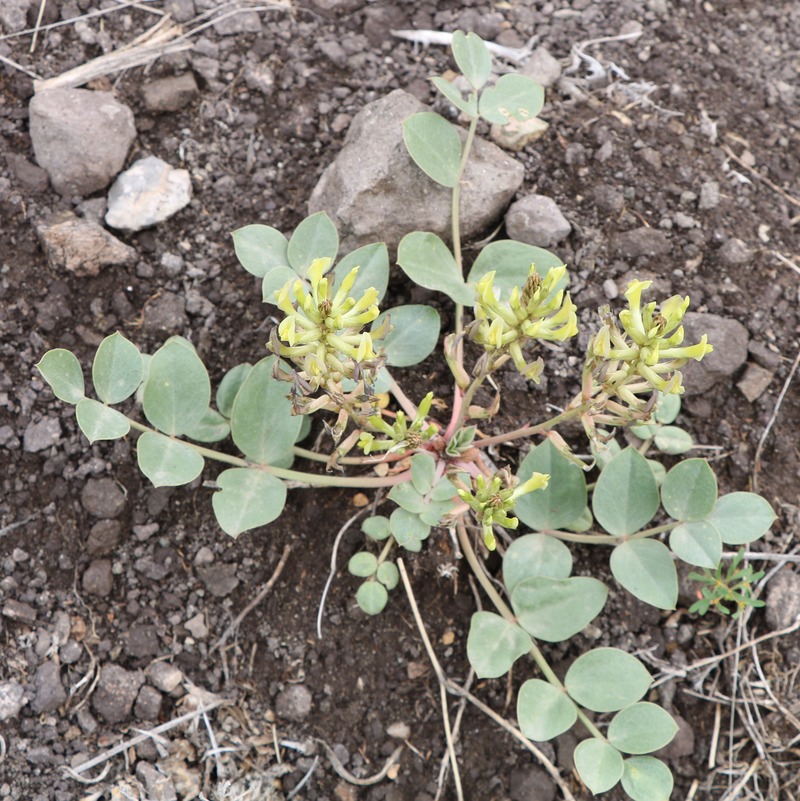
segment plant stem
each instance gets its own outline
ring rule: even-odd
[[[343,457],[337,460],[338,464],[343,465],[364,466],[368,467],[383,463],[394,462],[406,458],[408,454],[404,453],[391,453],[379,456]],[[293,451],[296,456],[312,461],[327,463],[330,460],[331,454],[325,453],[320,453],[297,446],[293,446]]]
[[[417,419],[416,418],[418,411],[417,407],[406,395],[391,375],[390,376],[390,385],[389,390],[411,420]]]
[[[591,402],[587,402],[568,410],[535,426],[528,426],[503,434],[479,440],[474,443],[474,447],[481,448],[512,441],[517,439],[529,437],[548,430],[562,423],[579,416],[591,408]]]
[[[508,621],[517,626],[516,617],[491,583],[472,546],[465,526],[462,521],[457,521],[456,526],[459,542],[463,553],[471,569],[499,613]],[[553,670],[536,644],[532,642],[529,654],[535,662],[548,682],[566,694],[566,689]],[[577,716],[592,736],[602,741],[606,741],[605,737],[583,711],[576,705]]]
[[[467,389],[462,394],[460,389],[456,386],[456,394],[457,403],[455,399],[454,402],[451,420],[444,434],[445,440],[449,440],[461,427],[465,422],[469,412],[469,406],[476,392],[485,379],[488,374],[488,368],[484,368],[473,380]]]
[[[641,530],[633,534],[624,536],[618,536],[600,533],[581,533],[556,530],[546,530],[541,532],[565,541],[588,544],[602,544],[614,546],[626,541],[651,537],[672,530],[681,524],[679,520],[646,529]]]

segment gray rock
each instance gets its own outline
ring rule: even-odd
[[[184,678],[181,670],[170,663],[161,661],[152,663],[146,670],[146,674],[149,681],[159,690],[165,693],[172,693],[175,689],[179,687]]]
[[[96,276],[104,267],[116,265],[129,265],[135,263],[137,256],[136,250],[124,244],[95,222],[87,219],[81,219],[67,213],[37,227],[37,234],[44,248],[50,265],[56,269],[64,269],[78,276]]]
[[[249,64],[245,67],[244,74],[245,85],[252,91],[257,91],[266,96],[270,96],[273,92],[275,83],[275,78],[273,69],[265,62],[254,64]]]
[[[553,85],[558,80],[561,75],[562,69],[561,63],[555,58],[550,53],[545,47],[537,47],[525,62],[521,70],[521,73],[539,82],[543,87],[547,88]]]
[[[193,55],[191,61],[194,69],[202,79],[208,83],[212,83],[216,81],[219,76],[220,68],[219,60],[213,57],[198,55]]]
[[[116,518],[125,507],[126,499],[125,493],[112,478],[89,478],[86,483],[81,493],[81,501],[85,510],[95,517],[105,519]]]
[[[72,639],[68,639],[64,644],[60,646],[59,653],[60,659],[63,664],[74,664],[79,660],[83,652],[83,651],[79,643]]]
[[[194,0],[166,0],[164,8],[165,12],[169,14],[175,20],[180,23],[187,22],[193,18],[196,14]]]
[[[177,797],[175,786],[170,778],[162,773],[156,768],[148,762],[140,761],[137,765],[136,773],[137,777],[146,787],[148,799],[151,801],[176,801]]]
[[[108,597],[111,593],[113,589],[113,574],[111,560],[102,559],[92,561],[84,573],[82,579],[83,590],[87,593],[99,597]]]
[[[95,92],[83,89],[66,88],[49,90],[35,94],[29,105],[31,138],[37,163],[46,171],[54,188],[63,195],[88,195],[107,186],[124,165],[125,159],[136,134],[133,112],[108,92]]]
[[[92,556],[105,556],[109,555],[114,551],[121,540],[121,525],[117,520],[109,519],[96,522],[91,529],[86,545],[87,552]]]
[[[572,228],[555,202],[545,195],[532,194],[524,197],[512,204],[505,217],[506,228],[510,237],[525,243],[545,248],[553,246],[567,237],[571,232]]]
[[[188,317],[186,313],[184,298],[174,293],[164,292],[151,303],[147,304],[144,310],[142,326],[144,330],[152,333],[161,332],[176,333],[181,331],[188,323]]]
[[[642,227],[612,236],[611,249],[613,254],[621,258],[633,260],[642,257],[655,257],[668,255],[671,250],[670,242],[662,231],[648,227]]]
[[[220,19],[214,23],[214,28],[219,35],[226,36],[251,33],[260,33],[262,29],[260,17],[256,11],[245,11],[228,16],[223,14]]]
[[[312,694],[304,684],[292,684],[286,686],[278,695],[275,702],[275,711],[278,716],[284,719],[296,722],[301,722],[307,718],[311,711],[312,705]]]
[[[199,96],[199,90],[194,75],[190,72],[175,76],[171,76],[155,80],[143,85],[141,90],[145,108],[152,112],[172,112],[180,110],[188,105]]]
[[[134,715],[141,720],[146,720],[153,721],[158,719],[161,710],[162,702],[162,694],[156,689],[148,685],[143,685],[139,691],[134,707]]]
[[[765,614],[767,623],[772,630],[779,630],[791,626],[800,615],[800,575],[787,568],[783,568],[768,582]]]
[[[136,658],[152,657],[158,654],[160,647],[157,631],[155,626],[151,624],[136,623],[132,625],[127,634],[125,645],[125,651],[127,655]]]
[[[0,684],[0,723],[15,718],[19,713],[26,702],[24,688],[16,682],[5,682]]]
[[[141,687],[144,682],[144,674],[140,671],[128,671],[117,665],[110,664],[104,666],[101,670],[99,681],[92,697],[92,705],[95,711],[109,723],[120,723],[128,717]]]
[[[512,801],[551,801],[555,798],[556,788],[551,778],[541,768],[532,765],[512,770],[509,779],[509,796]]]
[[[774,377],[774,373],[756,364],[750,363],[747,368],[741,380],[737,383],[737,387],[747,399],[751,403],[758,399],[766,390]]]
[[[67,694],[62,684],[59,665],[52,661],[46,661],[39,666],[34,677],[35,695],[30,707],[37,714],[55,712],[67,699]]]
[[[42,451],[56,444],[61,439],[61,426],[60,422],[57,418],[49,417],[45,417],[38,421],[29,423],[26,428],[23,435],[23,448],[25,452],[34,453]]]
[[[720,190],[718,182],[714,181],[707,181],[701,187],[698,205],[699,210],[709,210],[717,207],[720,202]]]
[[[167,220],[187,205],[191,200],[192,188],[188,170],[175,169],[159,158],[151,156],[140,160],[118,177],[108,193],[108,210],[104,218],[108,225],[119,230],[138,231]]]
[[[184,623],[184,625],[187,630],[195,640],[201,640],[206,638],[208,634],[208,628],[206,624],[204,614],[201,612],[195,615]]]
[[[451,191],[427,178],[412,161],[403,144],[402,121],[412,114],[430,109],[404,90],[396,90],[385,97],[369,104],[354,117],[341,151],[323,174],[311,195],[308,212],[326,211],[340,230],[342,253],[374,241],[385,241],[393,251],[404,235],[414,230],[431,231],[448,239]],[[495,224],[521,185],[524,177],[524,167],[491,143],[477,139],[473,155],[467,168],[461,199],[462,234],[465,239],[475,238]]]
[[[714,384],[731,376],[744,364],[747,358],[749,335],[746,328],[738,321],[709,313],[688,312],[684,319],[685,339],[683,344],[690,345],[698,342],[703,334],[707,334],[709,343],[713,345],[714,351],[704,357],[701,362],[691,361],[681,369],[684,377],[685,394],[689,396],[702,394],[709,390]]]
[[[47,173],[40,167],[28,161],[24,156],[14,153],[7,153],[5,156],[7,164],[13,175],[20,184],[26,188],[38,192],[46,191],[49,185]]]
[[[2,615],[10,620],[30,625],[36,621],[37,615],[36,610],[28,604],[14,599],[10,599],[3,604]]]
[[[333,65],[342,69],[346,68],[347,64],[347,53],[341,45],[336,39],[326,39],[321,41],[317,44],[317,48]]]
[[[625,200],[623,192],[619,189],[608,185],[602,184],[593,188],[592,195],[594,201],[599,211],[608,214],[619,214],[623,209],[625,205]]]
[[[3,0],[0,4],[0,25],[5,33],[9,34],[24,30],[27,25],[27,13],[31,4],[29,0]]]
[[[239,580],[236,575],[237,566],[234,562],[227,564],[214,565],[206,568],[198,568],[198,575],[211,593],[217,597],[224,597],[231,593],[239,584]]]
[[[726,241],[718,251],[718,255],[720,262],[726,266],[733,267],[744,266],[750,264],[753,258],[753,251],[748,247],[746,243],[737,238],[731,238]]]

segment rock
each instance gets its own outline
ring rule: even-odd
[[[625,199],[622,191],[609,185],[602,184],[592,188],[592,197],[599,211],[608,214],[617,214],[621,213],[625,205]]]
[[[141,720],[153,721],[158,719],[161,710],[162,702],[162,695],[156,688],[144,684],[139,691],[134,707],[134,715]]]
[[[160,296],[145,306],[143,317],[142,327],[145,331],[153,333],[160,332],[177,333],[183,330],[188,324],[188,317],[186,313],[184,298],[174,293],[164,291]]]
[[[317,44],[317,48],[321,54],[331,62],[335,66],[344,70],[347,66],[347,53],[340,43],[335,39],[326,39],[321,41]]]
[[[121,525],[117,520],[107,519],[95,523],[90,532],[86,545],[87,552],[92,556],[106,556],[111,554],[119,544],[121,540]]]
[[[19,713],[26,702],[24,688],[16,682],[5,682],[0,684],[0,723],[15,718]]]
[[[726,241],[718,251],[718,256],[721,263],[726,266],[733,267],[744,266],[750,264],[753,258],[753,251],[741,240],[737,238],[731,238]]]
[[[704,333],[708,335],[708,342],[713,345],[714,351],[704,357],[701,362],[691,361],[680,369],[684,377],[685,395],[690,396],[705,393],[716,383],[733,375],[745,362],[747,358],[749,335],[746,328],[738,321],[709,313],[688,312],[684,318],[685,339],[683,344],[690,345],[698,342]]]
[[[510,238],[529,244],[545,248],[553,246],[571,234],[572,227],[553,200],[545,195],[532,194],[524,197],[514,203],[509,209],[505,217],[506,228]]]
[[[286,686],[277,696],[275,704],[275,711],[278,716],[284,719],[296,722],[301,722],[307,718],[311,711],[312,705],[312,694],[304,684],[292,684]]]
[[[411,114],[430,109],[404,90],[396,90],[386,96],[367,105],[354,117],[341,151],[325,171],[312,193],[308,208],[310,213],[326,211],[339,229],[342,253],[374,241],[385,241],[393,251],[403,235],[415,230],[430,231],[448,239],[451,191],[433,182],[412,162],[404,147],[401,122]],[[467,168],[461,199],[462,236],[466,239],[475,238],[494,225],[522,183],[524,176],[523,166],[491,143],[476,139],[473,155]]]
[[[662,231],[648,227],[642,227],[615,235],[611,240],[611,249],[613,254],[621,258],[633,260],[642,257],[655,257],[668,255],[671,250],[670,242]]]
[[[208,630],[203,613],[197,613],[197,614],[185,622],[184,626],[195,640],[201,640],[206,638],[208,634]]]
[[[244,74],[245,85],[252,91],[257,91],[266,96],[270,96],[273,92],[275,83],[275,78],[273,70],[266,62],[255,64],[249,64],[245,67]]]
[[[702,184],[700,192],[700,198],[698,204],[699,210],[708,210],[718,207],[720,200],[720,193],[719,184],[715,181],[709,181]]]
[[[512,770],[509,779],[509,796],[512,801],[551,801],[555,798],[556,788],[552,780],[541,768],[532,765]]]
[[[169,219],[189,203],[192,195],[191,181],[187,170],[174,168],[154,155],[140,160],[118,177],[108,193],[108,210],[104,218],[108,225],[119,230],[138,231]]]
[[[531,54],[522,67],[521,73],[535,80],[546,88],[554,85],[561,75],[562,69],[561,63],[555,58],[550,53],[545,47],[537,47]]]
[[[59,649],[59,656],[62,664],[73,664],[77,662],[82,655],[83,651],[79,643],[72,639],[68,639]]]
[[[67,699],[67,694],[62,684],[59,665],[52,661],[46,661],[39,666],[34,677],[35,696],[31,704],[32,710],[37,714],[55,712]]]
[[[189,22],[196,14],[194,0],[166,0],[164,11],[170,15],[174,20],[180,23]]]
[[[61,426],[60,422],[57,418],[49,417],[45,417],[38,421],[29,423],[25,429],[23,436],[23,448],[25,452],[32,453],[36,453],[44,450],[56,444],[61,439]]]
[[[800,615],[800,575],[787,568],[783,568],[768,582],[765,614],[767,623],[772,630],[778,630],[786,628],[792,625]]]
[[[214,552],[207,546],[202,546],[197,552],[193,560],[193,564],[197,567],[206,567],[212,564],[215,560]]]
[[[205,568],[198,568],[198,574],[200,578],[212,594],[217,597],[224,597],[231,593],[239,584],[239,580],[236,575],[237,567],[235,563],[215,565]]]
[[[54,188],[62,195],[87,195],[106,187],[122,168],[136,133],[133,112],[110,93],[80,89],[66,88],[49,90],[35,94],[29,105],[31,138],[37,163],[46,171]]]
[[[106,519],[117,518],[125,507],[126,499],[125,493],[112,478],[89,478],[86,483],[81,493],[81,501],[84,508],[87,512],[96,517]]]
[[[30,190],[36,192],[42,192],[47,190],[49,183],[47,173],[40,167],[30,162],[20,154],[12,153],[7,153],[5,156],[6,162],[11,172],[15,178],[21,185]]]
[[[135,263],[137,256],[136,250],[124,244],[95,222],[87,219],[80,219],[71,214],[59,216],[52,221],[36,226],[37,234],[44,248],[50,265],[57,269],[64,269],[80,277],[98,275],[102,268],[115,265],[129,265]]]
[[[678,715],[672,715],[678,726],[678,730],[674,737],[668,745],[656,752],[656,756],[671,761],[681,759],[695,754],[695,736],[692,727],[685,719]]]
[[[147,791],[147,796],[150,801],[176,801],[177,797],[175,786],[170,778],[162,773],[148,762],[140,761],[137,765],[136,774],[138,779],[143,782]]]
[[[151,624],[136,623],[132,625],[127,634],[125,645],[125,652],[130,656],[138,659],[155,656],[159,653],[160,647],[156,627]]]
[[[82,583],[83,589],[86,593],[100,597],[108,597],[111,593],[113,589],[113,574],[111,561],[106,559],[93,560],[84,573],[82,579]]]
[[[184,678],[181,670],[170,663],[164,662],[154,662],[146,669],[146,676],[153,686],[165,693],[172,693],[175,689],[179,687]]]
[[[222,36],[228,36],[240,34],[245,34],[260,33],[262,30],[261,20],[259,14],[255,11],[240,11],[239,13],[228,15],[222,15],[218,21],[215,21],[213,26],[216,32]]]
[[[126,719],[130,713],[144,679],[142,671],[128,671],[115,664],[108,664],[102,667],[99,680],[92,698],[92,705],[95,711],[110,724],[120,723]]]
[[[13,621],[31,625],[36,621],[37,615],[36,610],[28,604],[14,599],[10,599],[3,604],[2,615],[8,619]]]
[[[29,0],[3,0],[0,4],[0,26],[2,26],[2,31],[8,34],[16,33],[25,29],[27,25],[27,13],[31,4]]]
[[[522,122],[512,121],[508,124],[503,126],[497,125],[492,125],[490,133],[491,139],[501,147],[516,152],[535,142],[543,136],[549,128],[549,124],[537,117]]]
[[[151,112],[172,112],[177,111],[189,105],[193,100],[199,96],[199,90],[194,75],[190,72],[175,76],[171,76],[155,80],[143,85],[141,90],[145,108]]]
[[[749,363],[742,379],[737,383],[737,387],[747,399],[751,403],[758,399],[766,390],[775,375],[772,372],[756,364]]]

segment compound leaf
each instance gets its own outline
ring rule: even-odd
[[[707,521],[695,521],[681,524],[671,531],[669,539],[669,545],[674,554],[687,563],[701,567],[713,569],[718,565],[722,555],[722,540],[719,532],[713,524]]]
[[[389,274],[389,260],[387,246],[383,243],[373,243],[361,247],[348,254],[334,267],[335,283],[337,287],[355,266],[359,268],[355,281],[349,293],[351,297],[359,299],[368,288],[374,288],[378,293],[378,303],[383,298],[388,284]]]
[[[637,756],[625,759],[622,780],[622,786],[626,793],[635,801],[669,801],[672,791],[674,782],[672,773],[664,762],[652,756]]]
[[[531,638],[523,629],[494,613],[481,611],[472,615],[467,643],[467,653],[469,661],[479,678],[497,678],[508,672],[516,660],[528,652],[532,645]]]
[[[610,743],[624,753],[633,754],[646,754],[664,747],[671,741],[679,728],[668,712],[658,705],[648,702],[638,702],[623,709],[614,716],[609,725],[607,736]]]
[[[388,601],[388,593],[386,587],[378,581],[365,581],[359,588],[356,594],[356,600],[359,606],[366,614],[373,615],[379,614],[385,607]]]
[[[645,458],[635,448],[629,447],[623,450],[606,465],[599,477],[593,494],[592,505],[595,518],[606,531],[617,536],[632,534],[651,521],[659,508],[659,496],[657,484]]]
[[[524,75],[510,73],[500,77],[494,86],[484,90],[479,99],[479,111],[481,116],[490,123],[505,125],[512,120],[524,122],[539,115],[544,103],[544,89],[538,82]]]
[[[113,440],[127,435],[130,430],[130,424],[128,418],[121,413],[95,400],[83,397],[76,405],[76,418],[80,428],[89,441],[93,443],[98,440]]]
[[[569,524],[578,517],[586,506],[587,494],[585,475],[581,468],[569,461],[548,439],[530,451],[521,464],[518,473],[520,480],[524,482],[537,472],[549,475],[550,479],[547,487],[526,494],[519,498],[514,509],[515,514],[527,525],[536,530],[550,530],[559,529]]]
[[[564,261],[548,250],[514,240],[497,240],[484,247],[473,264],[467,279],[469,283],[476,283],[488,272],[495,271],[494,288],[499,291],[500,300],[508,301],[514,287],[523,287],[528,278],[531,266],[535,264],[536,272],[544,279],[550,269],[564,265]],[[567,276],[557,285],[556,290],[564,289],[568,282]]]
[[[399,245],[397,261],[406,274],[418,285],[425,288],[443,292],[455,302],[465,305],[471,305],[474,300],[474,292],[467,286],[451,252],[441,238],[431,232],[412,232],[403,237]]]
[[[438,341],[441,323],[440,316],[433,307],[421,305],[406,305],[395,307],[381,314],[372,324],[372,330],[377,329],[388,314],[392,329],[380,343],[385,348],[387,356],[386,363],[391,366],[402,367],[412,366],[422,361],[432,353]]]
[[[475,90],[481,89],[488,79],[491,72],[492,56],[481,38],[473,32],[466,33],[457,30],[453,35],[451,46],[454,60],[461,71]]]
[[[538,679],[532,679],[524,682],[520,688],[517,700],[517,716],[520,729],[525,736],[537,742],[547,741],[567,731],[577,721],[577,707],[564,692],[546,681]]]
[[[69,404],[75,404],[85,396],[85,382],[80,364],[76,356],[71,351],[61,348],[47,351],[36,366],[57,398]]]
[[[413,161],[435,182],[450,188],[455,187],[459,180],[462,145],[461,140],[454,126],[438,114],[431,112],[422,112],[411,115],[403,123],[403,136],[406,147]]]
[[[573,562],[571,552],[565,544],[556,538],[543,534],[528,534],[515,539],[508,548],[503,559],[503,579],[508,592],[512,593],[519,582],[525,579],[540,576],[557,579],[564,579],[570,576]]]
[[[624,542],[614,548],[610,558],[610,565],[612,573],[618,582],[636,597],[648,604],[663,609],[674,609],[677,601],[678,593],[678,583],[677,572],[669,550],[662,542],[651,539],[637,539]]]
[[[223,471],[216,479],[220,489],[212,495],[212,506],[219,525],[228,535],[235,537],[245,531],[269,524],[280,515],[285,505],[287,493],[285,483],[276,477],[257,469],[249,468],[231,468]]]
[[[762,537],[775,521],[776,516],[771,506],[763,497],[751,492],[734,492],[719,498],[707,520],[716,526],[724,543],[734,545],[746,544]]]
[[[652,678],[643,664],[636,658],[619,649],[605,647],[591,650],[576,659],[567,672],[564,683],[570,696],[581,706],[596,712],[606,712],[617,711],[641,699],[652,683]]]
[[[339,244],[339,239],[336,227],[325,212],[317,212],[303,220],[296,228],[289,241],[287,248],[288,265],[301,277],[305,277],[307,270],[315,259],[328,258],[333,262],[337,255]]]
[[[245,226],[234,231],[232,235],[236,255],[241,265],[250,273],[261,278],[271,269],[288,263],[287,249],[288,245],[286,237],[276,229],[266,225],[255,224]]]
[[[132,396],[143,380],[143,366],[141,354],[138,348],[117,331],[102,341],[95,354],[92,369],[92,379],[95,391],[103,403],[111,404],[119,403]]]
[[[616,785],[622,776],[624,768],[623,759],[619,751],[607,742],[592,738],[580,742],[574,750],[573,759],[577,770],[582,780],[594,795],[608,791]]]
[[[183,442],[155,432],[144,432],[137,441],[137,459],[139,467],[144,474],[156,487],[165,486],[177,486],[189,483],[199,476],[204,466],[204,459],[195,449]]]

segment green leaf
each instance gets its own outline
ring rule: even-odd
[[[645,666],[636,658],[619,649],[605,647],[591,650],[576,659],[567,672],[564,682],[571,697],[581,706],[596,712],[608,712],[617,711],[641,699],[650,687],[652,678]]]
[[[418,515],[399,507],[393,511],[390,517],[390,525],[392,534],[400,546],[417,553],[421,546],[421,542],[429,536],[431,527],[422,521]]]
[[[602,472],[615,457],[623,451],[616,439],[612,439],[595,447],[594,443],[590,446],[592,454],[595,456],[597,467]]]
[[[430,493],[430,499],[435,502],[452,501],[457,497],[457,490],[447,476],[443,476],[436,483]]]
[[[657,485],[652,473],[644,457],[635,448],[629,447],[623,450],[609,462],[599,477],[593,494],[592,505],[595,518],[604,529],[613,535],[620,536],[634,533],[651,521],[659,507],[659,495]]]
[[[315,259],[322,258],[329,258],[334,261],[338,252],[339,239],[336,227],[325,212],[318,212],[303,220],[296,228],[289,241],[287,249],[288,264],[300,277],[305,277],[307,270]]]
[[[499,240],[490,243],[482,249],[470,270],[467,281],[471,284],[475,284],[488,272],[495,271],[494,288],[499,291],[500,300],[508,301],[514,287],[523,287],[528,278],[531,266],[535,265],[537,273],[544,279],[551,268],[562,266],[564,261],[548,250],[514,240]],[[569,282],[566,276],[556,287],[556,290],[564,289]]]
[[[230,431],[230,426],[226,418],[222,416],[219,412],[209,407],[201,419],[190,428],[184,432],[184,436],[199,442],[210,443],[221,441],[229,435]]]
[[[591,527],[594,521],[591,511],[587,505],[582,511],[581,514],[568,524],[562,527],[567,530],[578,533],[582,533],[588,531]]]
[[[653,438],[656,432],[659,430],[660,426],[652,424],[642,424],[631,426],[629,429],[631,433],[641,440],[647,440]]]
[[[276,293],[284,287],[287,282],[302,279],[293,269],[284,265],[271,268],[263,277],[261,290],[262,292],[262,302],[277,305]]]
[[[532,646],[531,638],[522,628],[506,620],[499,615],[491,612],[480,611],[472,615],[467,643],[467,653],[468,659],[479,678],[497,678],[508,672],[516,660],[528,652]]]
[[[414,455],[411,459],[411,482],[415,490],[424,496],[429,494],[433,487],[436,468],[436,462],[433,456],[427,452],[421,452]]]
[[[102,341],[96,352],[92,369],[92,379],[95,391],[103,403],[111,404],[119,403],[132,396],[143,380],[143,366],[141,354],[138,348],[117,331]]]
[[[462,143],[455,127],[441,116],[433,112],[419,112],[405,119],[403,123],[403,136],[406,147],[412,159],[428,177],[441,185],[451,188],[455,187],[459,181],[462,150]]]
[[[415,488],[412,482],[403,482],[392,487],[388,495],[389,498],[401,507],[406,510],[417,515],[423,511],[425,507],[425,500],[421,493]]]
[[[356,594],[356,600],[360,608],[368,615],[377,615],[384,609],[388,601],[388,593],[384,585],[376,581],[365,581],[359,588]]]
[[[557,579],[564,579],[570,576],[573,562],[570,550],[564,543],[553,537],[543,534],[528,534],[515,539],[508,548],[503,559],[503,579],[508,592],[512,593],[519,582],[525,579],[540,576]]]
[[[253,224],[235,230],[232,235],[236,255],[241,265],[250,273],[261,279],[272,268],[287,264],[288,257],[287,253],[288,243],[285,236],[274,228],[259,224]]]
[[[505,125],[512,120],[524,122],[539,115],[544,103],[544,89],[538,82],[524,75],[510,73],[500,77],[494,86],[484,90],[479,99],[479,111],[481,116],[490,123]]]
[[[276,357],[270,356],[258,362],[249,373],[239,389],[233,405],[231,417],[231,432],[234,443],[253,462],[288,468],[293,459],[292,449],[302,423],[301,417],[292,415],[290,402],[286,396],[286,385],[271,376]]]
[[[360,577],[367,578],[373,576],[376,572],[378,568],[378,561],[374,554],[367,552],[361,552],[356,554],[349,560],[348,569],[351,574]]]
[[[234,401],[239,390],[252,369],[252,365],[248,363],[242,363],[234,367],[226,373],[219,384],[215,398],[216,405],[222,415],[230,420]]]
[[[746,492],[735,492],[720,497],[707,519],[716,526],[724,543],[734,545],[743,545],[759,539],[770,529],[776,518],[774,511],[768,502],[762,497],[754,493]]]
[[[236,537],[242,532],[269,524],[280,516],[285,504],[287,492],[285,483],[274,476],[254,468],[231,468],[223,471],[216,479],[220,489],[212,495],[212,506],[219,525],[229,536]]]
[[[388,590],[392,590],[398,585],[400,578],[399,570],[395,564],[391,562],[384,562],[377,568],[376,577]]]
[[[717,500],[717,478],[705,459],[694,458],[682,461],[669,471],[661,487],[661,501],[667,513],[676,520],[690,521],[703,519],[711,513]]]
[[[653,415],[654,419],[660,424],[665,425],[672,423],[677,417],[681,407],[681,402],[680,395],[674,394],[660,394]]]
[[[541,742],[554,738],[571,728],[577,720],[577,708],[565,693],[548,682],[538,679],[532,679],[524,682],[520,688],[517,700],[517,716],[520,729],[524,735],[534,741]]]
[[[691,435],[686,431],[675,426],[663,426],[655,432],[654,438],[654,442],[657,448],[665,454],[676,455],[690,451],[694,444]]]
[[[442,77],[431,77],[431,81],[456,108],[473,118],[478,117],[478,108],[477,95],[473,92],[468,98],[464,98],[460,89],[453,83]]]
[[[639,756],[629,758],[624,761],[624,771],[622,777],[622,786],[626,793],[635,801],[669,801],[672,791],[674,782],[672,774],[664,762],[654,757],[648,756]]]
[[[425,507],[419,514],[422,521],[430,526],[440,526],[443,517],[453,511],[457,503],[455,499],[439,502],[435,502],[426,498]]]
[[[311,416],[306,414],[301,416],[301,426],[295,439],[295,443],[301,442],[310,434],[311,428]]]
[[[514,513],[527,525],[536,530],[554,530],[559,529],[576,519],[587,505],[587,490],[584,472],[576,465],[570,462],[548,439],[529,451],[519,468],[518,475],[522,482],[526,481],[536,472],[550,475],[550,480],[546,488],[528,493],[519,498],[514,508]]]
[[[51,388],[55,397],[69,404],[75,404],[85,396],[85,383],[81,367],[77,358],[71,351],[59,348],[48,351],[36,366]]]
[[[492,58],[490,53],[483,41],[477,34],[470,32],[466,34],[461,31],[456,31],[453,35],[451,46],[455,62],[463,74],[475,90],[480,90],[488,79],[491,72]]]
[[[373,540],[380,541],[385,540],[391,535],[391,531],[388,517],[379,515],[375,515],[364,520],[361,525],[361,531]]]
[[[139,467],[144,474],[156,487],[165,486],[176,486],[189,483],[200,475],[204,466],[204,459],[197,451],[187,444],[155,432],[144,432],[137,441],[137,459]]]
[[[715,569],[720,561],[722,554],[722,540],[719,532],[713,524],[707,521],[696,521],[679,524],[670,534],[669,541],[670,547],[674,554],[687,563],[701,567]]]
[[[616,714],[609,724],[607,736],[610,743],[624,753],[631,754],[646,754],[664,747],[672,740],[679,727],[667,711],[658,705],[647,702],[639,702],[625,708]]]
[[[666,477],[667,471],[663,464],[656,460],[648,458],[646,461],[652,473],[658,487],[661,487]]]
[[[471,305],[474,300],[474,292],[465,283],[453,255],[441,238],[431,232],[413,232],[403,237],[399,245],[397,262],[412,281],[422,287],[442,292],[455,302],[465,305]]]
[[[441,323],[440,316],[433,307],[421,305],[406,305],[395,307],[381,314],[372,324],[372,330],[377,329],[388,315],[393,328],[381,342],[386,351],[387,357],[386,363],[391,366],[406,367],[418,364],[432,353],[438,341]]]
[[[127,435],[130,430],[130,424],[128,418],[121,413],[95,400],[83,397],[76,405],[76,419],[83,433],[91,443],[100,440],[111,440],[120,438]]]
[[[533,577],[519,582],[511,594],[512,605],[522,627],[533,637],[550,642],[561,642],[575,635],[591,622],[602,609],[607,598],[608,590],[599,580],[586,577],[575,577],[564,579],[555,579],[544,577]]]
[[[210,404],[210,383],[206,369],[190,342],[182,338],[173,337],[154,353],[149,362],[146,380],[143,386],[143,411],[149,422],[155,427],[169,435],[180,435],[192,427],[202,418]]]
[[[651,539],[638,539],[624,542],[614,548],[610,558],[610,565],[612,573],[618,582],[636,597],[649,604],[662,609],[674,609],[677,601],[678,591],[677,572],[669,550],[662,542]]]
[[[358,300],[368,288],[374,288],[378,293],[378,303],[385,294],[388,283],[390,269],[389,264],[388,250],[384,243],[372,243],[356,249],[343,258],[334,268],[335,283],[337,287],[353,268],[359,267],[359,271],[349,295]]]
[[[608,791],[616,785],[622,776],[624,768],[622,756],[618,750],[606,742],[593,738],[582,741],[576,747],[573,754],[575,766],[582,780],[594,795]]]

